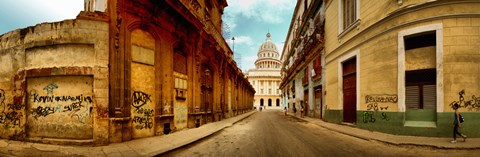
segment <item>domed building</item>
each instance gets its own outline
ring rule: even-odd
[[[255,69],[248,70],[247,74],[247,78],[254,88],[256,92],[254,96],[254,105],[257,109],[260,107],[264,107],[267,109],[282,109],[280,97],[281,92],[279,88],[280,83],[281,79],[280,71],[281,63],[279,59],[279,54],[276,46],[271,40],[271,34],[267,32],[266,39],[259,48],[257,55],[258,58],[255,62]]]

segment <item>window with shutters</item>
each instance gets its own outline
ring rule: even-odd
[[[302,80],[302,83],[304,86],[308,84],[308,75],[309,75],[308,71],[308,67],[307,66],[304,70],[304,76]]]
[[[321,77],[321,69],[322,71],[321,62],[321,56],[317,56],[319,57],[315,58],[313,62],[312,77],[313,80],[320,79]]]
[[[436,69],[423,69],[421,70],[406,71],[406,105],[407,109],[436,109]]]
[[[357,22],[358,18],[359,6],[359,0],[339,0],[340,9],[339,12],[340,16],[339,19],[341,23],[339,26],[340,26],[341,31],[349,30],[352,25],[353,25]]]

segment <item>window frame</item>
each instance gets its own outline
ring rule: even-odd
[[[347,0],[348,1],[356,2],[354,3],[355,13],[355,18],[350,25],[346,26],[344,26],[344,7],[343,2],[346,1],[346,0],[338,0],[338,38],[340,38],[342,37],[349,32],[354,28],[360,24],[360,0]]]

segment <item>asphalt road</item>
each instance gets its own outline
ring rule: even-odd
[[[233,157],[237,156],[242,157],[282,157],[325,156],[332,157],[337,156],[341,157],[360,156],[376,157],[379,156],[409,156],[413,157],[424,156],[443,156],[447,157],[458,156],[476,156],[480,152],[471,150],[446,150],[423,147],[405,146],[400,146],[390,145],[374,141],[368,141],[331,131],[290,116],[286,117],[280,111],[265,111],[258,112],[228,128],[200,141],[162,155],[163,156],[204,156],[209,157],[214,156],[229,157]]]

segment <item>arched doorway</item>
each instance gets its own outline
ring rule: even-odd
[[[268,105],[269,107],[272,106],[272,99],[268,99]]]
[[[264,99],[262,99],[264,98],[260,99],[260,106],[264,106]]]
[[[276,106],[279,107],[280,105],[280,101],[277,97],[276,102]]]

